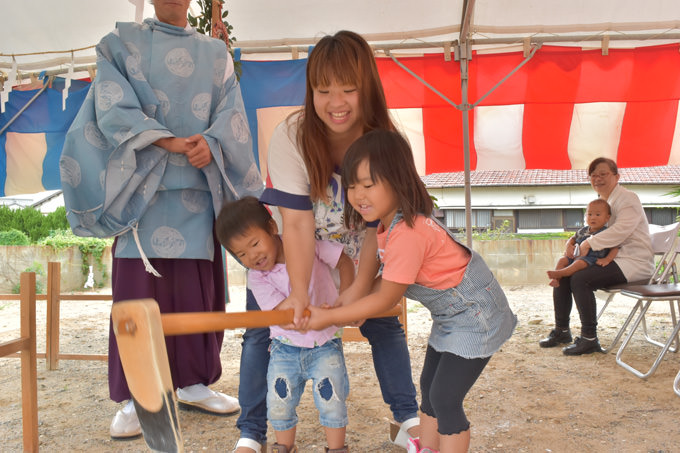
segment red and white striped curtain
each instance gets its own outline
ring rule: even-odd
[[[532,59],[479,104],[471,115],[471,169],[559,169],[584,168],[594,157],[605,156],[615,159],[621,167],[642,167],[680,163],[680,129],[678,125],[678,101],[680,97],[680,53],[678,44],[630,49],[610,49],[607,56],[600,50],[583,50],[579,48],[543,46]],[[411,140],[416,158],[424,164],[423,172],[428,174],[463,170],[462,113],[430,90],[388,58],[378,58],[378,64],[389,106],[398,118],[407,111],[402,125]],[[474,54],[469,64],[469,103],[473,104],[524,60],[523,52],[498,54]],[[458,105],[461,101],[459,62],[445,60],[443,55],[427,55],[423,57],[403,57],[398,60]]]

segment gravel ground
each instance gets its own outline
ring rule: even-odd
[[[472,427],[471,452],[680,452],[680,399],[672,391],[673,379],[680,368],[678,354],[669,354],[654,375],[644,382],[615,364],[615,353],[565,358],[559,349],[540,350],[536,342],[551,329],[552,321],[551,291],[546,286],[521,286],[504,288],[520,322],[514,336],[494,357],[468,396],[465,405]],[[81,451],[96,452],[146,452],[143,440],[111,441],[107,427],[119,406],[108,399],[106,362],[100,361],[61,361],[57,371],[46,371],[44,359],[38,360],[38,385],[40,449],[45,452]],[[351,387],[347,440],[353,452],[404,452],[387,442],[389,410],[382,401],[372,366],[368,344],[364,342],[347,342],[345,348]],[[63,302],[61,310],[61,353],[106,353],[110,304],[105,301]],[[214,417],[194,412],[179,412],[186,452],[228,452],[238,437],[234,417]],[[0,363],[0,452],[22,451],[21,428],[20,365],[19,359],[1,358]],[[409,301],[408,339],[413,365],[414,381],[418,381],[430,326],[429,312],[417,303]],[[326,443],[308,390],[299,408],[298,443],[301,452],[321,452]],[[241,330],[226,331],[222,354],[223,376],[212,388],[233,395],[237,393]],[[599,323],[602,343],[609,341],[628,313],[631,303],[620,295]],[[0,301],[0,343],[18,337],[18,302]],[[629,347],[631,360],[639,365],[649,364],[656,349],[637,338]],[[669,330],[668,314],[664,304],[650,315],[650,328],[656,333]],[[38,351],[44,351],[45,302],[38,302]],[[230,311],[243,311],[243,287],[233,287]],[[574,323],[578,326],[574,309]]]

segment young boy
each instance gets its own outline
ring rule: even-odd
[[[291,453],[296,451],[295,438],[297,420],[296,409],[307,379],[313,380],[314,398],[327,439],[327,452],[339,453],[346,452],[345,433],[348,420],[345,401],[350,388],[341,343],[342,330],[334,326],[318,331],[299,332],[272,325],[270,330],[272,339],[267,377],[267,416],[275,431],[276,441],[270,451],[274,453]],[[284,249],[277,225],[266,208],[255,197],[246,197],[223,206],[216,223],[217,236],[222,245],[248,269],[248,286],[263,311],[287,307],[286,299],[290,292],[290,280],[286,270]],[[341,244],[328,241],[316,241],[316,251],[309,289],[311,305],[322,306],[334,303],[338,295],[330,267],[338,269],[341,290],[350,285],[354,277],[354,263],[344,252]]]
[[[587,225],[577,231],[567,242],[567,250],[563,256],[558,260],[555,270],[547,271],[548,277],[551,279],[549,285],[555,287],[559,286],[558,280],[563,277],[571,276],[576,272],[589,266],[596,264],[602,266],[606,266],[617,256],[618,248],[604,249],[597,251],[590,249],[586,256],[579,256],[578,247],[585,239],[606,229],[606,224],[609,220],[611,215],[611,209],[607,201],[598,198],[589,203],[586,210],[586,221]],[[573,257],[569,257],[569,248],[574,247]]]

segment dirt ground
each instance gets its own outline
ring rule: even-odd
[[[680,367],[678,354],[669,354],[649,380],[641,380],[615,363],[615,352],[565,358],[559,348],[545,350],[538,347],[537,340],[548,332],[552,324],[551,288],[544,286],[505,287],[512,307],[520,321],[514,336],[492,359],[466,400],[466,411],[472,425],[471,452],[680,452],[680,399],[672,390],[673,380]],[[58,371],[47,371],[44,360],[38,359],[38,380],[40,450],[46,452],[84,451],[93,452],[146,452],[144,440],[112,441],[108,434],[109,423],[118,406],[108,399],[106,362],[100,361],[60,361]],[[346,440],[354,452],[404,452],[387,441],[389,410],[382,400],[372,366],[368,343],[352,342],[344,345],[352,392],[348,402],[350,418]],[[65,302],[61,309],[61,353],[106,353],[109,302]],[[179,412],[186,452],[228,452],[238,437],[234,417],[213,417],[194,412]],[[22,450],[21,431],[20,365],[17,358],[0,358],[0,452],[17,452]],[[409,301],[408,339],[413,365],[414,381],[418,381],[430,326],[429,312],[419,304]],[[317,423],[317,414],[308,391],[299,409],[298,442],[301,452],[321,452],[325,443],[323,433]],[[212,388],[233,395],[237,394],[241,331],[226,331],[222,354],[223,376]],[[631,303],[620,295],[600,321],[600,338],[606,345],[627,315]],[[0,343],[18,337],[18,302],[0,301]],[[631,361],[641,366],[649,365],[657,350],[636,337],[629,348]],[[649,316],[653,332],[668,331],[669,324],[666,303]],[[38,302],[38,351],[44,351],[45,302]],[[233,302],[229,310],[242,311],[243,288],[231,288]]]

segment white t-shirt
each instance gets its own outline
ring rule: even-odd
[[[344,197],[341,185],[341,178],[337,168],[333,173],[327,187],[327,193],[330,201],[319,200],[313,203],[310,198],[310,182],[305,163],[297,144],[298,114],[288,118],[279,124],[274,131],[270,142],[268,156],[268,169],[269,179],[268,186],[260,198],[262,202],[270,205],[301,210],[313,210],[316,228],[316,238],[322,240],[329,240],[343,244],[345,253],[356,262],[359,257],[359,253],[365,230],[359,231],[345,229],[343,222]]]

